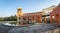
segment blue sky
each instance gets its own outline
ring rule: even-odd
[[[8,16],[15,15],[17,11],[17,8],[22,8],[22,12],[39,12],[43,9],[54,5],[58,5],[60,2],[60,0],[0,0],[0,17],[4,17]]]

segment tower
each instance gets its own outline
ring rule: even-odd
[[[21,20],[22,20],[21,16],[23,15],[22,12],[22,8],[18,8],[17,11],[17,25],[20,25],[21,23],[20,19]]]

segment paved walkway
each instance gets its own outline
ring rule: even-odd
[[[0,33],[6,33],[14,27],[10,27],[4,26],[1,24],[0,25]]]
[[[10,26],[5,26],[1,24],[0,25],[0,33],[35,33],[44,32],[50,30],[52,30],[58,27],[59,26],[56,26],[55,24],[49,25],[51,24],[36,24],[31,26],[23,27],[10,27],[12,26],[8,27]]]
[[[30,26],[26,27],[18,28],[20,27],[13,28],[13,29],[8,32],[10,33],[38,33],[47,31],[52,30],[57,28],[57,26],[56,25],[44,24],[37,24]]]

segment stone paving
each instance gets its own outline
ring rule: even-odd
[[[52,30],[58,28],[58,26],[54,24],[37,24],[29,26],[23,27],[17,27],[5,26],[1,24],[0,25],[0,33],[38,33],[47,31]]]
[[[44,24],[40,24],[38,25],[37,23],[36,25],[28,26],[29,27],[17,28],[19,27],[15,28],[14,28],[7,33],[36,33],[43,32],[55,29],[56,28],[58,27],[56,25]]]
[[[0,33],[9,33],[7,32],[13,28],[14,27],[8,27],[1,24],[0,25]]]

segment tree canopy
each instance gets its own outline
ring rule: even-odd
[[[16,15],[12,16],[6,17],[1,18],[3,17],[0,17],[0,21],[16,21],[17,19]]]

